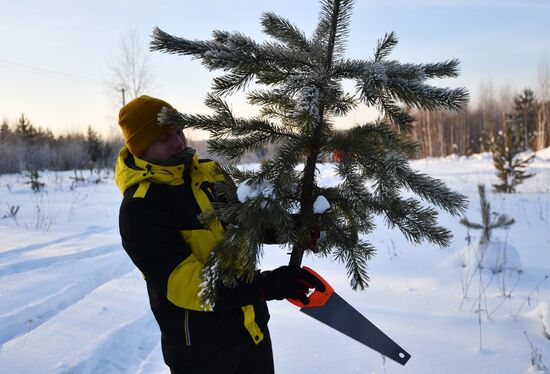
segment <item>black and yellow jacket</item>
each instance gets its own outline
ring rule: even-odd
[[[176,365],[186,351],[194,350],[199,351],[218,349],[249,339],[258,344],[263,340],[269,317],[265,301],[260,300],[260,290],[256,284],[242,284],[236,288],[223,290],[223,298],[218,299],[213,311],[205,311],[199,295],[201,281],[200,274],[210,252],[223,235],[223,229],[220,223],[205,227],[197,218],[200,213],[211,208],[211,203],[214,199],[213,184],[223,179],[213,161],[201,160],[195,155],[189,165],[163,166],[149,163],[133,156],[125,146],[119,153],[116,168],[116,182],[124,197],[120,208],[119,223],[123,247],[144,276],[147,286],[151,307],[162,333],[162,344],[164,359],[169,366]]]

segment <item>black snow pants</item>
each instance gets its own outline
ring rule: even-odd
[[[174,367],[170,367],[171,374],[274,374],[274,368],[272,346],[270,336],[268,331],[265,332],[263,341],[256,346],[251,339],[247,339],[240,343],[225,348],[216,352],[209,351],[206,357],[202,352],[195,352],[192,359],[185,360],[184,366]]]

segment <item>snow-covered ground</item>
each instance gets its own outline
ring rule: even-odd
[[[519,193],[510,195],[492,194],[490,185],[496,181],[490,155],[484,154],[466,158],[425,159],[412,162],[413,168],[445,180],[450,187],[469,196],[471,204],[466,215],[471,222],[481,222],[477,184],[485,183],[493,211],[507,213],[518,221],[507,231],[495,231],[492,244],[514,250],[513,266],[504,267],[504,273],[482,272],[483,288],[479,288],[479,273],[468,276],[472,268],[465,258],[467,232],[457,218],[444,214],[439,218],[442,224],[452,229],[454,238],[449,248],[440,248],[427,244],[412,246],[398,231],[386,229],[381,219],[379,227],[368,238],[379,250],[370,265],[371,286],[364,292],[351,291],[342,264],[308,257],[303,262],[325,276],[337,292],[413,355],[405,368],[310,318],[286,301],[270,302],[271,328],[277,373],[532,373],[532,352],[536,349],[546,366],[550,368],[550,279],[544,281],[550,270],[550,150],[540,151],[530,168],[538,174],[519,187]],[[71,188],[73,172],[45,172],[42,179],[47,184],[45,192],[33,194],[24,175],[0,175],[0,217],[9,215],[10,207],[21,207],[15,218],[0,219],[0,373],[167,373],[160,350],[158,329],[149,308],[144,281],[119,244],[117,215],[121,197],[110,175],[105,175],[106,184],[82,183]],[[267,245],[262,265],[265,269],[288,263],[287,249]],[[328,163],[319,169],[323,185],[338,183]],[[469,231],[474,244],[479,238],[479,232]],[[481,308],[481,325],[476,312]]]

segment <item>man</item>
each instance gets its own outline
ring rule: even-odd
[[[236,288],[228,288],[220,284],[218,288],[218,297],[212,311],[204,311],[200,297],[201,271],[212,249],[223,236],[223,226],[207,227],[197,219],[201,212],[211,209],[211,202],[216,199],[214,185],[224,179],[211,160],[199,160],[193,149],[187,146],[185,137],[181,131],[158,124],[157,115],[163,107],[171,107],[167,102],[147,96],[141,96],[131,101],[120,110],[119,121],[126,143],[119,153],[116,168],[116,182],[124,196],[120,209],[119,222],[123,247],[144,276],[153,313],[160,327],[163,356],[172,373],[270,373],[274,372],[271,344],[267,323],[269,318],[266,300],[293,298],[308,302],[306,294],[311,287],[324,291],[324,285],[303,269],[284,266],[274,270],[261,272],[252,283],[240,282]]]

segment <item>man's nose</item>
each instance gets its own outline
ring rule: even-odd
[[[182,136],[176,133],[174,133],[173,145],[174,147],[178,147],[185,146],[186,143],[185,142],[184,138],[182,138]]]

